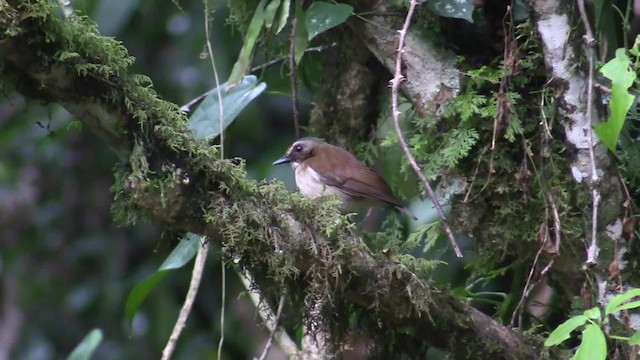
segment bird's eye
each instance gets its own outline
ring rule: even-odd
[[[299,153],[300,152],[301,152],[303,148],[302,149],[302,145],[297,145],[294,147],[294,151]]]

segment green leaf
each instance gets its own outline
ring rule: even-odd
[[[281,9],[280,14],[278,27],[276,31],[276,34],[280,33],[281,31],[285,26],[287,22],[289,16],[290,10],[290,1],[292,0],[284,0],[280,9]]]
[[[295,61],[297,65],[303,56],[308,44],[307,34],[307,30],[302,20],[305,17],[302,8],[300,0],[296,0],[295,5],[296,29],[296,33],[294,55]]]
[[[319,34],[337,26],[345,22],[353,12],[353,6],[346,4],[334,4],[322,1],[314,1],[308,9],[305,16],[305,23],[308,34],[308,39],[309,41]]]
[[[596,307],[594,307],[590,309],[584,311],[583,315],[592,320],[596,320],[600,321],[601,317],[601,312],[600,308]]]
[[[621,310],[620,305],[634,297],[640,296],[640,289],[636,288],[632,288],[622,294],[617,295],[608,301],[605,307],[605,315],[609,315],[616,312]]]
[[[233,87],[240,82],[249,67],[251,58],[252,58],[254,45],[265,21],[265,4],[266,0],[261,0],[256,9],[249,25],[247,33],[245,37],[244,42],[237,60],[234,65],[228,80],[228,85],[227,90]]]
[[[157,271],[143,280],[135,286],[128,296],[125,308],[125,313],[128,320],[131,324],[137,311],[144,300],[148,295],[166,275],[169,270],[177,269],[183,266],[191,260],[195,255],[200,245],[199,238],[196,234],[189,233],[185,239],[181,240]]]
[[[616,57],[612,59],[601,68],[601,73],[612,81],[611,92],[611,99],[609,105],[610,116],[606,122],[596,125],[595,132],[605,145],[614,153],[620,133],[625,121],[626,115],[632,104],[635,98],[633,95],[629,94],[628,90],[636,78],[636,73],[630,69],[631,62],[624,49],[616,49]]]
[[[526,1],[524,0],[515,0],[513,3],[513,15],[514,21],[519,23],[520,22],[529,19],[530,9]]]
[[[631,346],[640,345],[640,331],[637,331],[629,338],[628,343]]]
[[[427,8],[434,13],[442,17],[463,19],[473,24],[473,12],[474,8],[472,0],[432,0],[427,3]]]
[[[135,286],[130,293],[127,299],[125,307],[125,314],[130,324],[133,320],[141,304],[148,295],[166,275],[166,271],[156,271],[156,272],[144,279]]]
[[[547,347],[557,345],[561,343],[569,338],[572,331],[581,326],[585,324],[588,319],[583,315],[579,315],[571,318],[566,321],[558,326],[554,331],[552,331],[548,338],[543,345]]]
[[[254,75],[244,76],[242,81],[234,87],[227,91],[224,91],[227,85],[222,83],[218,88],[212,89],[189,119],[188,126],[195,138],[200,139],[213,138],[219,135],[221,129],[218,93],[219,91],[222,99],[223,112],[224,119],[222,125],[222,131],[230,124],[249,103],[266,89],[266,83],[257,83],[257,79]]]
[[[633,309],[640,307],[640,301],[633,301],[635,302],[631,302],[624,304],[617,308],[617,311],[619,311]]]
[[[606,339],[601,329],[596,324],[588,324],[582,332],[582,341],[576,353],[572,359],[577,360],[605,360],[607,353]]]
[[[103,335],[102,330],[98,329],[93,329],[75,348],[67,358],[67,360],[89,360],[91,356],[95,350],[103,340]]]
[[[192,233],[188,233],[185,239],[181,239],[170,255],[165,260],[158,270],[160,271],[165,270],[171,270],[180,268],[189,262],[197,253],[200,244],[198,235]]]
[[[271,29],[277,11],[281,3],[281,0],[272,0],[267,6],[265,10],[264,19],[264,24],[267,29]]]

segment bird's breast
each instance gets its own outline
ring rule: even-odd
[[[326,185],[322,180],[322,176],[312,168],[303,163],[292,163],[292,167],[294,168],[296,184],[299,190],[305,197],[312,198],[316,198],[320,196],[331,195],[337,195],[342,200],[344,194],[333,186]]]

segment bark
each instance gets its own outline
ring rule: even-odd
[[[176,106],[158,99],[144,78],[127,73],[130,61],[123,48],[113,40],[101,37],[82,19],[62,20],[56,17],[47,0],[0,2],[0,77],[28,98],[61,104],[121,155],[124,164],[115,177],[116,214],[129,220],[143,211],[162,220],[174,229],[204,234],[222,249],[227,259],[238,259],[238,265],[251,273],[262,293],[269,299],[278,299],[281,287],[285,285],[292,299],[305,299],[310,293],[323,298],[327,308],[320,312],[324,318],[320,323],[338,328],[330,334],[344,333],[350,326],[347,314],[357,312],[359,324],[370,326],[370,334],[381,340],[376,345],[380,354],[407,354],[415,358],[432,345],[450,352],[458,358],[529,359],[539,358],[542,343],[534,338],[530,341],[446,292],[433,287],[429,281],[385,255],[372,253],[330,203],[317,203],[286,194],[280,184],[248,181],[242,163],[230,160],[219,160],[216,150],[192,139],[186,129],[186,119]],[[407,92],[415,91],[407,84]]]
[[[580,16],[578,10],[561,1],[532,1],[531,6],[536,19],[536,29],[540,37],[546,66],[552,80],[550,84],[556,91],[556,101],[564,128],[567,142],[576,150],[571,166],[572,177],[591,197],[591,207],[583,210],[584,221],[591,226],[586,229],[583,238],[585,259],[577,259],[576,264],[581,260],[591,269],[597,283],[593,290],[598,294],[598,303],[602,304],[628,286],[620,281],[617,277],[620,267],[628,267],[621,256],[628,251],[626,244],[622,239],[623,191],[615,169],[611,163],[607,148],[600,142],[595,134],[590,134],[592,127],[600,121],[600,115],[605,113],[602,104],[594,88],[594,80],[588,76],[588,66],[594,63],[589,57],[595,46],[595,40],[589,32],[582,39],[571,35],[576,31],[571,18]],[[578,60],[586,57],[587,68],[576,66]],[[580,34],[585,27],[585,23],[580,23]],[[576,265],[575,272],[583,272]],[[586,306],[596,306],[595,302]],[[597,210],[594,214],[594,202]],[[591,88],[592,95],[587,94]]]

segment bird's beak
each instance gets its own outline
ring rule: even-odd
[[[285,163],[287,163],[291,162],[291,158],[290,160],[286,155],[273,162],[272,165],[277,165]]]

